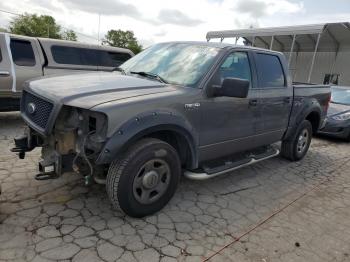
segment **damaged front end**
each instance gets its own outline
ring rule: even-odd
[[[31,126],[31,121],[24,117],[28,125],[24,135],[15,138],[15,146],[11,151],[19,153],[19,158],[24,158],[26,153],[37,147],[42,147],[41,154],[41,159],[39,162],[39,173],[35,178],[39,180],[44,180],[57,177],[66,172],[74,171],[82,174],[85,178],[86,183],[89,183],[93,177],[96,182],[103,183],[104,179],[105,167],[96,165],[95,162],[106,141],[107,125],[107,118],[105,114],[99,112],[67,106],[63,106],[60,110],[57,117],[54,121],[51,130],[46,130],[42,132],[35,130],[35,123]],[[22,111],[22,115],[26,113]]]

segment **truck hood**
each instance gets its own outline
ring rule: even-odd
[[[157,81],[150,80],[138,77],[126,75],[122,75],[118,72],[96,72],[98,73],[79,74],[51,77],[47,77],[31,81],[26,83],[25,89],[55,103],[88,109],[104,103],[133,97],[151,95],[159,93],[170,92],[176,91],[176,88],[170,85],[166,85]]]

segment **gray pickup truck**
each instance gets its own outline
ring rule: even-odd
[[[59,177],[62,173],[74,170],[84,175],[87,183],[94,178],[97,183],[105,183],[108,195],[113,205],[132,217],[140,217],[151,214],[161,209],[173,196],[181,176],[198,180],[207,179],[280,154],[284,157],[293,161],[302,160],[308,149],[312,136],[323,124],[330,99],[330,90],[329,86],[305,85],[292,85],[285,59],[282,53],[262,49],[218,43],[186,42],[171,42],[154,45],[122,64],[117,71],[63,76],[37,80],[26,83],[21,104],[22,117],[29,127],[24,135],[15,139],[15,146],[11,151],[19,153],[20,158],[36,147],[43,147],[37,180]],[[280,148],[273,144],[282,141]]]

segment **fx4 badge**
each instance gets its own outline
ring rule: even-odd
[[[199,108],[200,107],[200,103],[193,103],[191,104],[186,104],[184,105],[185,109],[190,109],[188,110]]]

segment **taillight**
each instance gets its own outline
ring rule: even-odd
[[[326,111],[328,111],[329,105],[331,101],[331,95],[330,93],[327,99],[326,106]]]

